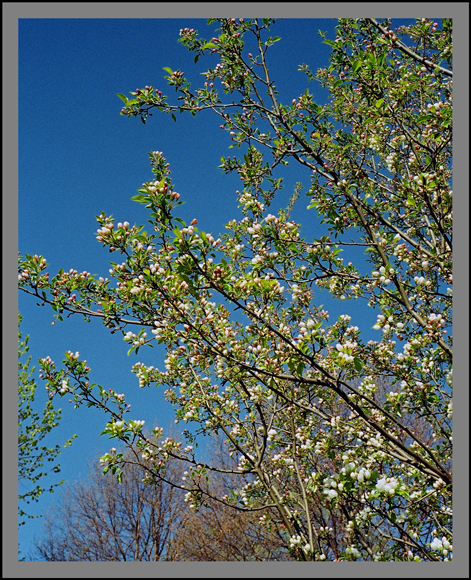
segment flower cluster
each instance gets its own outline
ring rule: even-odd
[[[388,477],[386,478],[382,478],[377,481],[376,486],[376,490],[381,493],[385,493],[389,495],[393,495],[396,493],[396,489],[399,485],[399,482],[393,478]]]

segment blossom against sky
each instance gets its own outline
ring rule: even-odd
[[[238,215],[235,191],[240,185],[236,175],[224,175],[218,167],[221,157],[238,151],[228,149],[231,142],[213,114],[180,117],[175,124],[170,116],[156,115],[145,126],[138,120],[119,115],[122,103],[117,96],[152,83],[170,97],[173,91],[165,85],[163,66],[182,70],[197,86],[203,81],[200,73],[211,64],[203,58],[195,67],[193,55],[177,42],[180,28],[196,28],[203,37],[212,38],[217,24],[207,26],[205,19],[23,19],[19,20],[19,252],[45,256],[51,273],[72,269],[107,277],[112,258],[96,239],[97,223],[95,217],[103,211],[131,224],[146,224],[149,216],[144,208],[130,199],[151,175],[147,152],[161,150],[169,163],[175,185],[182,197],[181,216],[187,223],[197,217],[199,229],[218,235],[224,232],[224,224]],[[139,360],[147,364],[162,364],[165,352],[146,348],[137,355],[125,356],[129,346],[119,335],[111,335],[98,319],[85,323],[78,315],[53,324],[53,310],[21,292],[18,305],[23,317],[22,334],[30,336],[30,356],[38,371],[37,359],[50,356],[59,366],[67,350],[78,351],[92,369],[92,381],[126,394],[133,407],[129,418],[144,420],[151,429],[157,423],[167,429],[173,422],[171,409],[158,389],[140,391],[130,367]],[[305,61],[314,70],[327,64],[330,49],[317,34],[319,28],[334,36],[334,20],[283,19],[276,22],[276,33],[282,40],[271,48],[268,63],[282,101],[290,101],[304,92],[308,84],[306,76],[296,69]],[[98,413],[82,408],[75,410],[65,397],[58,402],[63,410],[63,422],[52,434],[59,442],[77,433],[75,443],[60,456],[61,478],[71,481],[109,448],[108,440],[100,435],[106,419]],[[287,169],[285,195],[280,204],[286,203],[296,180],[308,182],[308,172]],[[26,553],[30,536],[40,532],[41,520],[31,520],[19,531],[22,548]],[[32,513],[43,513],[55,498],[43,496],[39,504],[30,506]],[[46,401],[46,392],[37,372],[39,407]],[[321,103],[326,98],[312,82],[309,86]]]

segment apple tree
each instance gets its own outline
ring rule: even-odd
[[[52,305],[59,318],[64,311],[100,317],[112,333],[121,332],[132,353],[157,342],[166,348],[165,369],[136,363],[133,368],[141,387],[161,387],[174,407],[177,421],[189,424],[180,441],[155,428],[156,445],[142,435],[142,420],[128,420],[125,396],[89,382],[90,368],[69,350],[60,370],[47,357],[41,366],[51,395],[72,395],[76,403],[101,407],[110,418],[103,434],[140,446],[143,461],[152,461],[145,480],[158,481],[169,457],[188,464],[186,479],[170,483],[187,490],[187,501],[197,509],[206,499],[205,476],[209,471],[224,472],[224,467],[199,458],[197,444],[202,435],[221,434],[237,464],[231,471],[249,481],[216,499],[224,505],[260,513],[260,524],[282,530],[292,555],[301,560],[449,560],[452,556],[452,391],[451,307],[452,303],[452,21],[421,18],[397,28],[391,20],[338,19],[336,39],[320,39],[331,47],[329,64],[313,73],[307,64],[299,64],[300,73],[329,91],[330,101],[318,104],[309,89],[283,103],[270,74],[270,47],[281,40],[270,29],[284,26],[269,19],[220,19],[216,36],[204,40],[193,28],[180,30],[180,42],[195,54],[195,61],[212,60],[201,87],[193,88],[181,70],[165,69],[173,99],[151,84],[124,96],[122,115],[147,122],[153,114],[198,113],[208,109],[219,118],[239,156],[222,157],[220,169],[240,176],[242,189],[236,192],[240,213],[226,224],[227,232],[219,236],[198,229],[196,218],[187,225],[177,213],[181,200],[162,151],[148,153],[153,174],[134,199],[148,208],[152,229],[120,222],[101,212],[97,240],[121,259],[112,263],[111,280],[72,270],[49,277],[44,257],[20,257],[20,288]],[[283,185],[283,166],[298,166],[300,178],[286,207],[271,211]],[[318,236],[307,235],[291,214],[307,195],[306,223],[317,216],[324,229]],[[375,313],[376,324],[354,325],[348,307],[356,300]],[[103,467],[121,477],[124,455],[116,453],[103,456]],[[326,291],[345,311],[331,320],[319,300]]]

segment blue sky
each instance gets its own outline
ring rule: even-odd
[[[117,95],[151,84],[171,96],[174,90],[166,87],[164,67],[183,70],[192,82],[203,83],[201,73],[212,61],[202,58],[195,67],[193,57],[178,41],[180,27],[196,28],[206,39],[214,36],[216,25],[206,26],[206,20],[174,19],[21,19],[19,23],[19,252],[42,255],[49,261],[51,276],[60,268],[82,270],[107,277],[111,256],[95,238],[98,226],[94,216],[103,211],[119,220],[145,225],[148,216],[145,208],[130,199],[151,175],[147,151],[162,150],[170,165],[175,186],[185,202],[179,214],[187,223],[197,217],[198,227],[218,237],[228,220],[239,217],[235,192],[241,181],[217,169],[222,155],[237,154],[227,134],[219,128],[220,120],[209,112],[198,116],[180,115],[177,124],[164,114],[156,114],[145,124],[119,115],[122,103]],[[92,369],[92,381],[126,394],[127,402],[132,404],[131,418],[145,420],[150,427],[158,423],[165,428],[173,424],[171,410],[158,389],[140,391],[131,367],[137,360],[158,366],[164,359],[164,350],[141,350],[138,355],[126,356],[129,345],[108,331],[99,321],[85,322],[77,315],[53,325],[52,309],[38,306],[35,299],[19,292],[19,309],[23,317],[22,334],[30,336],[30,354],[38,370],[37,358],[49,355],[59,365],[66,350],[78,351]],[[305,62],[314,70],[327,65],[330,48],[321,42],[317,29],[327,31],[329,39],[335,36],[333,20],[278,20],[271,32],[282,38],[268,53],[268,63],[282,102],[290,102],[308,87],[321,104],[327,97],[296,68]],[[99,411],[82,408],[75,411],[65,397],[59,402],[64,412],[61,426],[52,432],[51,445],[77,433],[77,440],[61,454],[62,477],[69,482],[86,473],[91,463],[110,448],[113,443],[100,435],[106,419]],[[309,184],[309,173],[300,166],[287,169],[285,192],[280,199],[280,206],[288,200],[296,180]],[[40,534],[41,520],[30,520],[20,530],[19,539],[23,553],[28,553],[32,536]],[[39,503],[30,506],[32,513],[46,513],[59,492],[44,495]],[[315,213],[306,213],[307,197],[293,217],[316,228]],[[38,409],[43,407],[46,396],[43,383],[38,379]],[[358,325],[366,314],[355,304]],[[353,311],[343,303],[338,313]]]

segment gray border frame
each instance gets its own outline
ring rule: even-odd
[[[4,386],[3,441],[3,509],[3,578],[98,577],[110,578],[123,575],[168,577],[220,577],[233,578],[242,576],[306,578],[319,575],[323,563],[279,562],[216,562],[102,563],[76,562],[72,563],[17,562],[17,507],[11,496],[17,493],[17,449],[12,434],[16,429],[15,414],[7,410],[16,406],[17,392],[15,388],[17,347],[13,338],[17,333],[17,280],[17,228],[13,216],[18,214],[17,186],[18,178],[18,105],[17,100],[18,78],[18,18],[206,18],[216,16],[240,16],[246,18],[267,14],[274,18],[311,18],[360,17],[375,11],[375,17],[419,17],[428,16],[453,18],[455,51],[454,70],[458,71],[454,99],[455,131],[454,163],[455,219],[455,263],[464,267],[455,267],[455,311],[460,313],[454,322],[455,354],[454,382],[457,386],[455,394],[454,462],[456,474],[454,492],[455,517],[454,561],[450,563],[354,563],[338,563],[335,568],[323,568],[328,577],[338,578],[355,576],[366,577],[469,578],[469,521],[465,514],[469,512],[469,448],[466,442],[469,429],[467,410],[469,406],[468,375],[465,363],[468,351],[469,287],[467,240],[469,208],[468,182],[469,72],[469,3],[463,2],[426,4],[421,3],[285,3],[173,3],[2,3],[3,23],[3,152],[3,278],[3,382]]]

